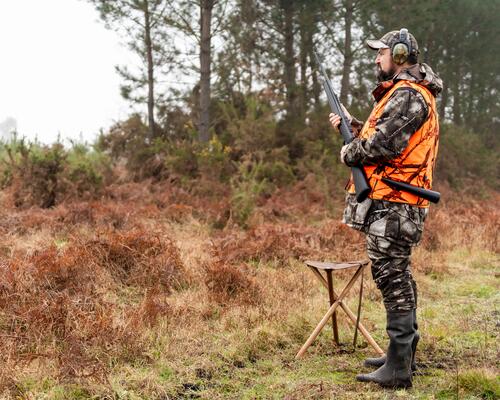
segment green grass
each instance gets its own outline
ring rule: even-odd
[[[347,328],[343,313],[339,311],[340,333],[344,345],[339,348],[333,346],[331,327],[327,326],[301,360],[293,358],[327,308],[327,294],[314,282],[308,291],[307,298],[282,307],[286,314],[266,314],[266,304],[247,308],[212,308],[202,321],[187,317],[184,325],[175,326],[166,318],[144,338],[145,358],[109,365],[110,373],[107,381],[90,380],[72,383],[33,376],[18,380],[15,392],[20,399],[163,399],[301,399],[500,399],[500,382],[498,376],[498,312],[496,306],[499,299],[498,284],[491,253],[476,254],[464,249],[455,249],[447,256],[449,271],[438,282],[429,276],[417,275],[421,290],[418,316],[422,337],[417,358],[420,368],[412,389],[395,391],[382,389],[375,385],[356,382],[355,374],[369,371],[362,366],[364,358],[376,355],[360,336],[360,347],[352,351],[352,327]],[[367,279],[362,319],[382,348],[385,344],[385,312],[371,280]],[[258,263],[259,274],[297,274],[301,267],[292,263],[286,272],[271,263]],[[354,296],[348,300],[349,307],[354,310],[357,300]],[[120,293],[123,298],[137,298],[137,293]],[[459,272],[452,269],[459,264]]]

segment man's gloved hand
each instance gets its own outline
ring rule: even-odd
[[[347,164],[345,162],[345,157],[347,153],[347,149],[349,145],[345,145],[341,148],[340,155],[340,159],[343,164]]]

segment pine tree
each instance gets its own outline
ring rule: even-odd
[[[156,94],[156,88],[159,76],[171,70],[176,52],[173,46],[165,21],[168,5],[166,0],[89,0],[97,9],[107,28],[117,31],[124,39],[128,48],[140,58],[138,71],[132,71],[126,66],[117,66],[116,70],[124,81],[121,87],[121,93],[124,98],[136,104],[146,104],[149,130],[149,141],[153,140],[156,136],[155,119],[155,105],[163,99],[164,93]]]

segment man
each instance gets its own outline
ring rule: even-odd
[[[416,369],[415,353],[419,337],[416,318],[417,296],[417,286],[411,274],[410,263],[411,249],[419,243],[430,202],[411,194],[391,189],[380,180],[382,176],[431,190],[433,170],[438,148],[439,129],[435,98],[442,89],[442,81],[427,64],[418,64],[418,43],[405,28],[385,34],[380,40],[367,40],[367,45],[378,52],[376,58],[378,85],[373,93],[376,102],[368,121],[363,125],[347,113],[357,137],[349,144],[342,147],[341,161],[348,166],[362,165],[365,171],[372,190],[368,199],[360,203],[356,202],[352,180],[348,186],[343,222],[352,227],[366,233],[368,255],[372,263],[372,276],[377,286],[381,291],[387,315],[387,332],[390,340],[386,356],[365,361],[366,366],[380,367],[375,371],[355,377],[360,381],[377,383],[384,387],[407,388],[412,386],[412,372]],[[337,130],[340,122],[340,117],[330,113],[330,122]]]

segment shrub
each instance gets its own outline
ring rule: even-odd
[[[250,160],[246,160],[239,165],[239,173],[231,179],[232,196],[231,197],[231,217],[240,225],[245,226],[256,205],[259,198],[264,195],[269,195],[272,191],[272,187],[267,178],[260,178],[264,163],[261,161],[254,162]]]
[[[72,147],[68,150],[67,159],[67,164],[64,173],[68,186],[67,191],[77,195],[78,198],[93,198],[95,194],[100,192],[106,184],[111,183],[114,179],[110,158],[102,152],[81,143],[72,143]]]
[[[489,147],[485,144],[479,135],[462,127],[450,124],[441,124],[441,138],[436,172],[438,181],[444,180],[450,183],[451,186],[457,189],[462,189],[470,187],[473,190],[478,187],[478,183],[482,182],[491,188],[498,190],[500,173],[499,168],[499,153],[497,149]]]
[[[257,158],[263,161],[260,166],[256,171],[258,180],[266,180],[274,185],[274,187],[280,187],[288,185],[294,182],[296,178],[292,168],[288,153],[288,147],[281,147],[279,148],[274,148],[267,152],[256,152]]]
[[[198,174],[198,158],[197,154],[199,150],[199,146],[194,142],[188,140],[184,141],[180,141],[170,142],[168,150],[165,159],[165,166],[171,176],[173,176],[179,179],[185,178],[186,179],[194,179]]]
[[[14,203],[18,207],[27,207],[35,205],[44,208],[52,207],[66,199],[77,197],[95,198],[99,195],[104,184],[104,178],[112,179],[111,169],[109,160],[101,153],[95,150],[91,150],[83,144],[73,144],[71,148],[67,149],[60,143],[55,143],[51,145],[43,145],[36,142],[28,143],[23,139],[15,139],[9,143],[4,145],[3,158],[3,187],[11,187]]]
[[[150,288],[158,286],[168,291],[171,287],[180,286],[183,281],[183,275],[184,269],[179,252],[173,241],[167,237],[161,237],[141,229],[135,229],[130,231],[122,232],[111,231],[102,233],[94,240],[86,244],[87,248],[95,254],[99,263],[109,271],[118,282],[128,285]]]
[[[221,257],[221,254],[215,247],[214,252],[214,261],[204,264],[205,280],[205,284],[209,292],[210,299],[222,305],[225,305],[232,302],[238,302],[244,304],[258,304],[261,299],[261,292],[255,280],[249,276],[250,270],[241,266],[230,265],[225,262],[225,257]]]
[[[153,139],[149,138],[149,131],[147,125],[144,124],[140,115],[136,114],[126,120],[118,123],[111,127],[107,134],[101,134],[96,141],[95,147],[101,151],[106,153],[114,162],[124,161],[128,175],[132,179],[136,181],[152,178],[156,180],[164,179],[168,174],[165,164],[165,160],[169,149],[169,145],[168,141],[160,136]]]
[[[56,203],[57,195],[61,190],[61,181],[60,177],[63,170],[67,155],[62,144],[58,143],[48,146],[43,146],[36,143],[26,144],[23,139],[20,143],[16,143],[11,146],[7,145],[7,151],[10,162],[8,166],[14,187],[14,202],[16,206],[35,205],[44,208],[53,207]]]
[[[227,103],[229,104],[221,103],[219,104],[222,123],[218,122],[226,128],[219,133],[223,143],[230,145],[236,154],[242,155],[246,153],[251,153],[264,150],[273,149],[275,141],[276,120],[271,106],[257,96],[247,96],[243,104]]]
[[[197,153],[197,163],[200,174],[206,177],[210,177],[226,182],[228,181],[234,168],[230,158],[231,148],[228,146],[224,146],[217,136],[214,135],[207,145],[201,145],[201,149]]]
[[[146,140],[148,133],[148,127],[142,122],[142,118],[138,114],[134,114],[127,119],[112,126],[106,134],[101,133],[97,139],[95,145],[99,150],[104,151],[115,161],[121,158],[127,159],[136,151],[141,148],[146,144]]]
[[[0,362],[5,371],[11,366],[36,359],[52,361],[58,368],[60,377],[104,377],[112,361],[123,360],[131,356],[135,360],[143,355],[144,347],[141,342],[145,329],[155,324],[159,317],[169,314],[170,308],[165,298],[171,288],[182,281],[183,267],[177,247],[168,237],[161,237],[143,230],[136,229],[125,233],[106,232],[93,239],[82,239],[70,242],[64,246],[49,245],[30,254],[18,254],[0,263],[0,334],[5,340],[0,341]],[[127,293],[125,304],[122,296]]]

